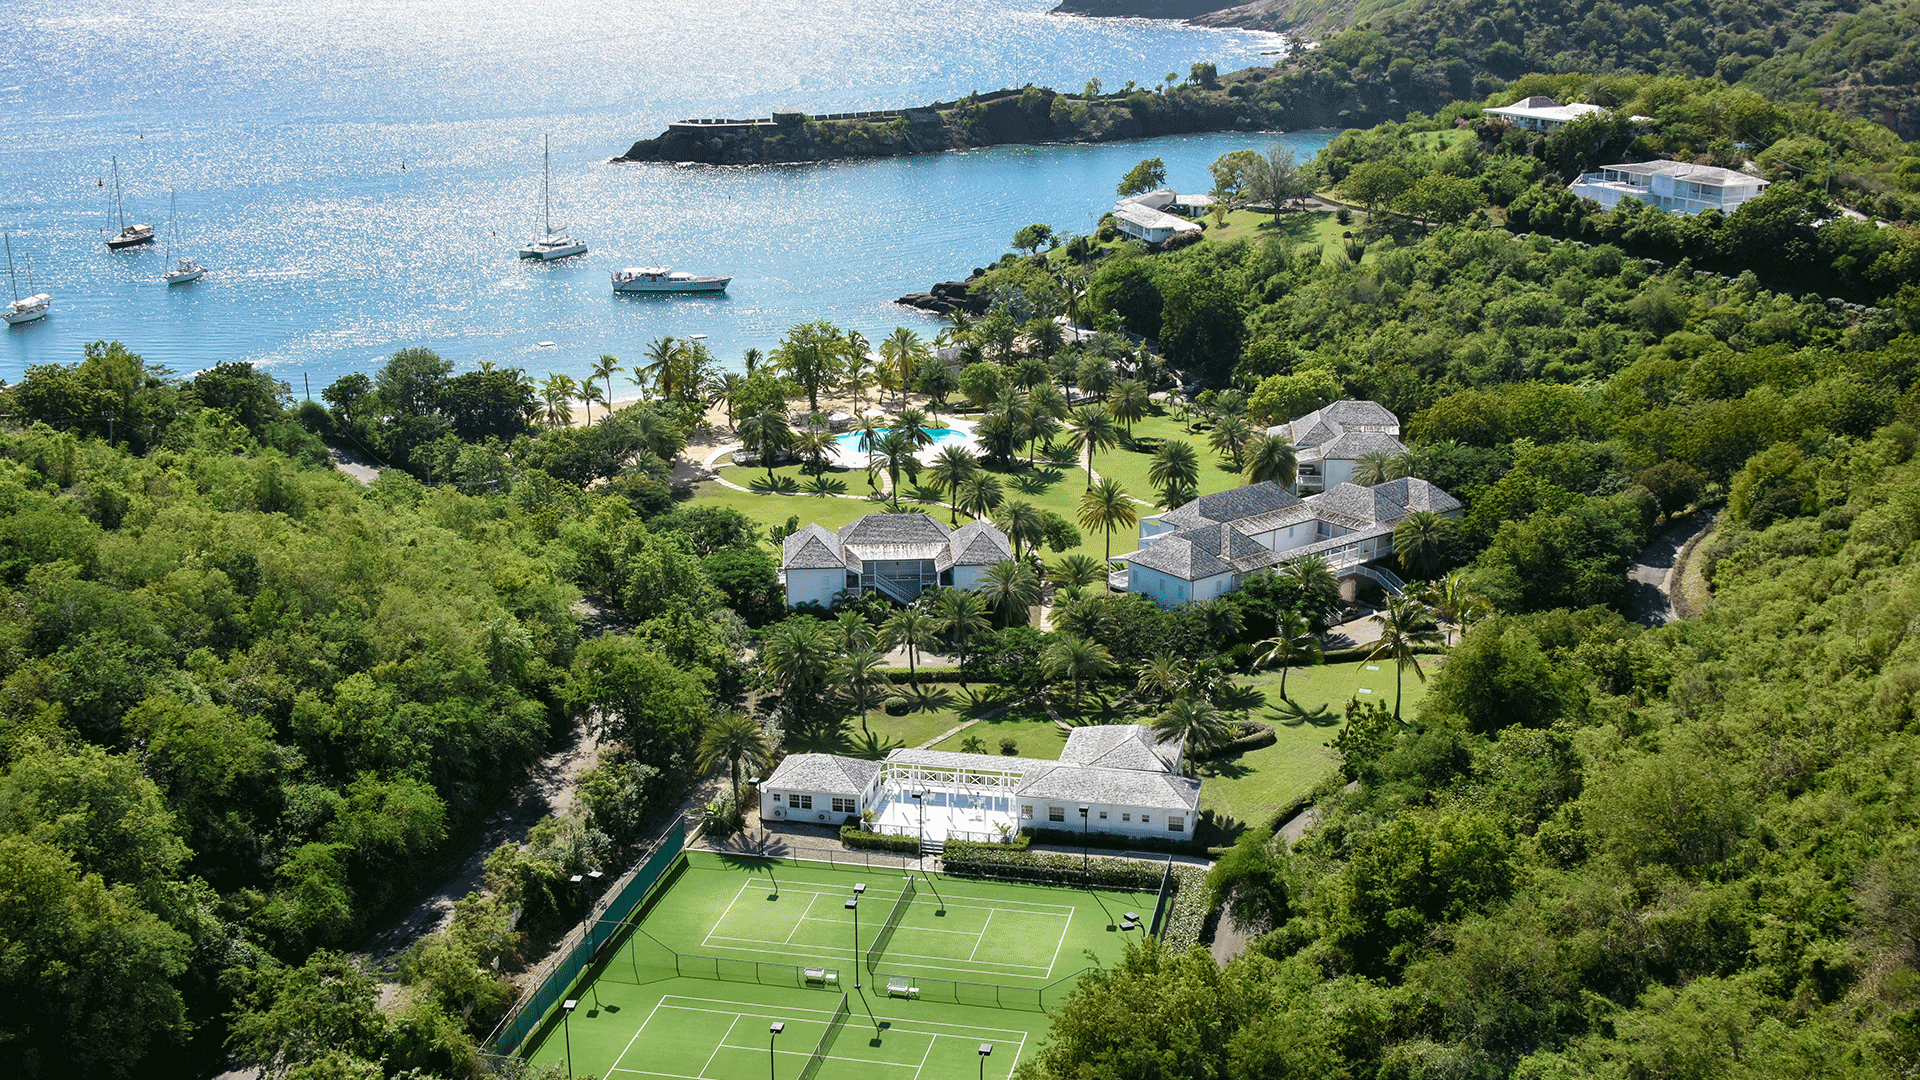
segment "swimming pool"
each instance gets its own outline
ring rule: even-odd
[[[966,432],[948,428],[921,428],[932,439],[932,443],[921,451],[933,450],[948,444],[965,442],[970,438]],[[863,458],[865,455],[860,446],[861,432],[856,431],[837,436],[838,453],[846,459]],[[875,440],[885,435],[888,429],[879,429],[874,434]]]

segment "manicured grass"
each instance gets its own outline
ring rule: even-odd
[[[1205,242],[1227,243],[1239,240],[1257,244],[1275,235],[1293,243],[1322,245],[1328,257],[1340,247],[1343,232],[1352,230],[1355,226],[1341,226],[1334,213],[1321,211],[1286,211],[1281,214],[1277,227],[1272,213],[1237,210],[1228,212],[1226,224],[1214,227],[1209,216]]]
[[[824,736],[809,736],[789,732],[786,748],[791,753],[833,753],[880,760],[889,749],[917,747],[943,732],[964,722],[975,710],[962,684],[930,683],[924,687],[924,699],[933,703],[936,707],[911,711],[901,716],[891,716],[878,706],[868,713],[866,731],[862,731],[857,713],[851,716],[840,731]],[[910,688],[903,686],[898,689],[904,693]]]
[[[862,499],[835,498],[804,493],[784,494],[738,491],[714,482],[705,482],[695,486],[694,501],[702,505],[720,505],[739,510],[762,526],[761,535],[764,542],[767,529],[777,525],[784,525],[790,515],[798,515],[801,524],[818,523],[830,529],[836,529],[862,516],[882,510],[881,503]],[[928,505],[928,513],[937,513],[945,520],[946,510]],[[739,477],[730,474],[728,478],[740,482]],[[729,474],[744,472],[730,469]],[[759,471],[760,478],[764,480],[764,471]]]
[[[973,725],[961,733],[936,744],[933,749],[948,751],[961,751],[963,742],[970,736],[979,736],[986,745],[986,754],[1002,754],[1001,739],[1011,737],[1016,741],[1016,756],[1040,760],[1058,760],[1068,734],[1050,719],[1043,716],[1036,718],[1004,714],[1000,717]]]
[[[1100,476],[1114,478],[1131,496],[1157,505],[1161,497],[1148,476],[1154,454],[1164,441],[1175,440],[1190,443],[1200,462],[1197,494],[1204,495],[1240,486],[1240,474],[1232,469],[1230,461],[1222,458],[1208,445],[1206,429],[1196,420],[1194,432],[1188,432],[1180,418],[1157,404],[1148,416],[1133,425],[1134,442],[1101,451],[1094,459],[1094,469]],[[1141,513],[1153,513],[1154,509],[1142,508]]]

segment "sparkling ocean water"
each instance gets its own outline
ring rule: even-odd
[[[766,116],[777,106],[833,112],[914,105],[1012,85],[1150,84],[1204,59],[1231,71],[1282,45],[1276,36],[1146,21],[1049,18],[1049,0],[948,0],[910,6],[873,0],[786,1],[704,8],[659,0],[525,4],[486,0],[240,0],[200,6],[153,0],[26,0],[0,27],[0,224],[55,305],[47,320],[0,333],[0,378],[14,381],[28,364],[78,361],[85,342],[116,339],[183,374],[227,360],[249,360],[314,393],[347,371],[370,370],[395,348],[427,345],[466,369],[482,361],[579,376],[604,352],[633,361],[656,336],[700,334],[726,364],[750,346],[769,351],[789,324],[824,317],[878,340],[896,324],[934,333],[938,321],[890,302],[1000,256],[1018,227],[1036,221],[1084,232],[1111,206],[1114,182],[1138,159],[1161,156],[1177,189],[1210,187],[1207,164],[1226,150],[1266,144],[1266,135],[1207,135],[1088,147],[1020,147],[855,163],[739,169],[605,163],[684,116]],[[541,266],[513,255],[537,227],[542,136],[552,135],[555,215],[591,247],[585,257]],[[735,278],[725,297],[612,295],[611,269],[656,264]],[[117,155],[129,219],[154,223],[162,242],[113,254],[110,158]],[[202,282],[169,288],[162,282],[169,190],[177,191],[181,253],[212,268]],[[1308,156],[1326,136],[1286,136]]]

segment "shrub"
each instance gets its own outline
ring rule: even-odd
[[[1135,836],[1090,831],[1084,834],[1076,830],[1044,828],[1023,829],[1023,835],[1030,835],[1034,841],[1061,847],[1078,848],[1084,847],[1104,850],[1191,853],[1199,850],[1195,842],[1184,838],[1177,840],[1155,835]]]
[[[1217,747],[1193,754],[1197,758],[1209,759],[1229,757],[1270,746],[1277,742],[1277,735],[1272,726],[1262,721],[1248,720],[1235,725],[1235,738]]]
[[[883,706],[885,713],[890,716],[903,716],[911,710],[913,704],[908,698],[900,696],[891,696],[886,699]]]
[[[1162,866],[1131,860],[1104,858],[1084,863],[1080,857],[1056,853],[1022,850],[1018,845],[988,844],[949,840],[944,847],[942,861],[945,872],[953,876],[998,878],[1027,882],[1138,891],[1157,891],[1163,874]]]
[[[1173,871],[1171,887],[1173,891],[1165,921],[1160,936],[1162,944],[1170,951],[1179,952],[1198,945],[1208,916],[1207,904],[1206,871],[1199,867],[1176,863]]]
[[[999,741],[999,747],[1002,754],[1012,755],[1017,753],[1017,744],[1016,739],[1010,736],[1004,736]]]
[[[854,825],[846,825],[840,829],[840,838],[844,846],[855,848],[863,848],[910,854],[919,854],[919,840],[914,837],[882,835],[865,831]]]

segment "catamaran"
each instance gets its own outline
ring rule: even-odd
[[[107,240],[107,246],[114,251],[150,243],[154,240],[154,229],[150,223],[127,224],[121,197],[121,188],[116,156],[113,160],[115,206],[121,228],[117,235]]]
[[[731,281],[731,277],[700,276],[663,267],[629,267],[612,274],[614,292],[638,293],[697,292],[724,291]]]
[[[519,258],[547,261],[584,254],[588,249],[586,244],[566,235],[564,224],[557,231],[551,222],[551,166],[550,138],[546,140],[544,156],[545,162],[543,187],[544,205],[544,234],[518,250]]]
[[[182,257],[173,268],[163,273],[163,280],[169,287],[198,280],[205,275],[206,269],[190,258]],[[174,193],[170,191],[170,210],[169,233],[166,254],[166,262],[173,263],[172,244],[177,234],[177,209]]]
[[[39,320],[49,313],[50,294],[37,293],[21,299],[18,291],[9,235],[3,235],[9,270],[10,285],[13,299],[0,315],[9,326],[18,325]],[[30,261],[28,268],[29,288],[33,287]]]

